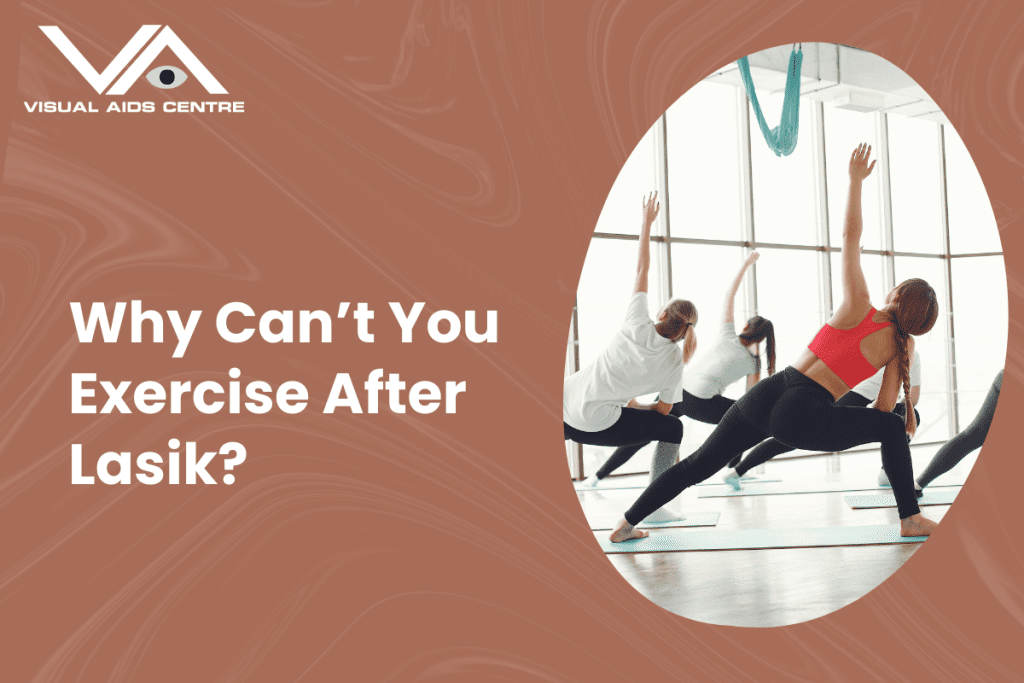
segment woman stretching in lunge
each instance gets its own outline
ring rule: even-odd
[[[684,375],[682,400],[673,405],[669,414],[678,418],[685,416],[704,423],[717,424],[735,401],[721,395],[725,389],[736,380],[747,377],[747,391],[759,380],[761,366],[758,344],[765,340],[769,376],[775,373],[775,340],[773,324],[768,320],[757,315],[748,320],[741,334],[736,334],[734,318],[734,302],[745,272],[760,256],[753,251],[744,262],[728,289],[723,303],[721,328],[712,346]],[[624,464],[647,443],[639,443],[618,448],[596,473],[583,482],[588,486],[597,486],[600,480],[608,476]]]
[[[660,441],[652,459],[651,481],[675,463],[682,438],[682,422],[668,414],[674,404],[682,399],[682,372],[684,362],[692,356],[696,346],[696,337],[693,327],[697,321],[697,310],[690,301],[672,300],[660,311],[655,322],[650,321],[647,295],[650,258],[649,239],[650,229],[659,211],[655,193],[643,203],[644,219],[639,239],[638,264],[633,294],[621,330],[596,360],[565,380],[563,399],[564,437],[577,443],[601,446],[619,446]],[[633,398],[659,391],[659,401],[650,405],[637,404]],[[665,511],[663,521],[679,517]],[[682,350],[676,343],[685,339]]]
[[[723,476],[723,481],[737,490],[741,489],[741,478],[753,468],[764,463],[778,455],[796,450],[773,438],[762,443],[753,449],[736,465],[731,464]],[[880,393],[884,376],[884,368],[873,376],[859,384],[835,403],[836,406],[867,407],[876,399]],[[908,398],[904,396],[905,402],[897,404],[893,410],[894,414],[904,419],[909,398],[909,404],[916,406],[919,400],[921,384],[921,366],[919,353],[915,350],[909,373],[911,390]],[[884,469],[879,473],[878,482],[879,486],[890,486]],[[915,424],[920,424],[920,412],[914,407]],[[886,297],[884,304],[889,305],[896,287]],[[911,436],[908,432],[907,437],[909,442]]]
[[[905,422],[891,412],[900,385],[910,394],[908,371],[914,343],[910,335],[926,334],[937,320],[938,304],[934,291],[924,280],[914,279],[901,283],[881,312],[872,307],[860,260],[860,240],[862,232],[861,197],[862,182],[875,166],[868,163],[871,148],[861,144],[850,159],[850,185],[842,247],[843,302],[792,367],[758,383],[729,410],[713,433],[694,454],[669,469],[645,490],[611,534],[613,543],[648,536],[634,526],[680,494],[684,489],[709,478],[739,454],[771,436],[794,448],[835,452],[870,442],[881,442],[882,463],[891,483],[901,518],[901,536],[928,536],[937,524],[921,516],[914,492],[911,456],[905,434],[917,430],[913,410],[907,410]],[[834,401],[884,366],[883,385],[875,409],[836,406]]]
[[[977,416],[965,430],[955,436],[940,448],[924,471],[918,478],[916,484],[919,491],[930,484],[934,479],[950,470],[968,454],[982,446],[992,421],[999,397],[1004,370],[1000,370],[995,379]]]

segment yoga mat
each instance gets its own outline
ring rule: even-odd
[[[879,495],[862,495],[844,496],[845,501],[854,509],[877,508],[893,508],[897,507],[894,495],[890,493],[886,493]],[[920,506],[935,505],[950,505],[957,496],[958,490],[948,491],[926,491],[923,497],[916,500]]]
[[[694,527],[711,527],[716,525],[720,516],[720,512],[696,512],[694,513],[683,513],[687,516],[685,520],[668,522],[654,523],[650,523],[642,522],[638,528],[647,529]],[[599,523],[596,525],[591,522],[591,529],[595,531],[605,530],[609,531],[614,528],[615,522],[608,524]]]
[[[838,483],[832,484],[824,483],[782,486],[764,485],[759,483],[747,484],[739,491],[733,490],[730,486],[722,484],[714,488],[709,488],[698,495],[699,498],[752,496],[843,492],[860,491],[877,491],[888,490],[866,481],[863,485],[854,483]]]
[[[609,490],[642,489],[647,488],[648,484],[646,483],[639,484],[635,483],[624,483],[619,485],[611,484],[600,484],[596,487],[583,486],[581,482],[574,482],[574,487],[577,492]],[[767,483],[777,483],[783,480],[775,478],[744,478],[740,481],[746,482]],[[717,482],[709,482],[698,483],[694,486],[709,486],[724,485]]]
[[[900,537],[898,525],[876,525],[870,526],[810,528],[800,529],[766,529],[678,531],[652,534],[648,538],[612,544],[604,532],[595,534],[601,548],[607,554],[674,552],[681,551],[746,550],[778,548],[821,547],[916,543],[923,542],[927,537]]]

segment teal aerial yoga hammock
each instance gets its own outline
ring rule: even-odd
[[[750,72],[748,59],[745,55],[737,61],[747,94],[766,142],[771,150],[778,156],[788,155],[792,153],[797,145],[799,118],[800,79],[802,59],[802,49],[794,49],[790,56],[783,106],[779,125],[775,128],[769,128],[766,122],[757,98]]]

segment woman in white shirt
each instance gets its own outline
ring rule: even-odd
[[[750,319],[740,334],[736,334],[734,318],[734,302],[745,272],[759,257],[758,252],[752,252],[740,268],[725,295],[720,330],[710,350],[684,373],[682,399],[673,404],[669,414],[678,418],[685,416],[709,424],[718,424],[722,417],[735,401],[722,395],[728,385],[746,376],[748,390],[759,380],[761,367],[758,343],[765,340],[769,375],[775,372],[775,340],[773,324],[767,319],[757,316]],[[615,471],[650,441],[619,447],[594,475],[590,476],[584,483],[589,486],[597,486],[598,482]]]
[[[698,312],[691,302],[677,299],[670,302],[659,312],[656,322],[650,321],[647,294],[650,259],[649,236],[660,207],[654,192],[643,204],[643,223],[639,239],[638,262],[633,294],[621,330],[597,359],[565,380],[563,399],[564,438],[583,444],[605,446],[620,446],[659,441],[650,472],[652,479],[675,463],[682,438],[682,424],[669,414],[674,404],[682,400],[682,367],[696,349],[695,326]],[[660,400],[648,405],[637,403],[635,397],[657,392]]]

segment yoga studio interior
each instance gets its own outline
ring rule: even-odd
[[[716,71],[680,97],[642,137],[614,182],[595,228],[578,285],[566,353],[566,378],[595,360],[619,332],[634,289],[643,199],[656,190],[661,206],[650,237],[649,306],[652,320],[671,298],[689,299],[698,308],[697,349],[683,376],[707,353],[721,328],[723,299],[746,257],[755,249],[760,258],[747,270],[735,298],[736,330],[755,314],[773,321],[778,372],[794,362],[834,311],[843,294],[840,255],[853,149],[869,143],[876,168],[863,182],[861,260],[873,304],[881,309],[888,291],[907,278],[925,278],[934,288],[940,305],[937,321],[928,333],[915,338],[920,359],[919,424],[910,446],[915,478],[949,440],[972,425],[1005,361],[1008,329],[1007,281],[998,229],[982,179],[961,136],[928,94],[900,69],[870,52],[840,45],[809,43],[770,49]],[[610,544],[609,532],[648,485],[653,442],[596,485],[585,485],[615,449],[565,441],[568,465],[582,510],[609,562],[639,594],[672,613],[705,623],[763,627],[805,622],[849,605],[885,581],[928,542],[899,537],[900,521],[891,490],[880,484],[880,448],[875,442],[837,454],[794,450],[748,471],[738,492],[723,482],[723,471],[686,490],[672,502],[687,519],[649,527],[650,538]],[[1000,456],[975,449],[925,488],[920,511],[941,527],[977,458]],[[699,448],[716,426],[683,417],[682,460]],[[796,147],[779,156],[770,145],[781,131],[796,138]],[[720,395],[738,400],[748,388],[742,379],[731,383]],[[762,381],[768,374],[761,343]],[[794,72],[794,54],[803,56]]]

